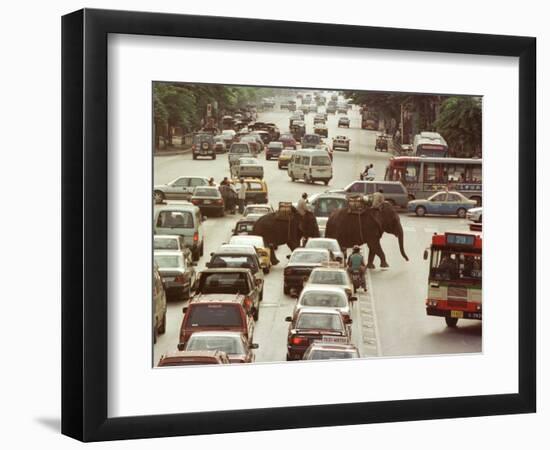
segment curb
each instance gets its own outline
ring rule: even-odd
[[[153,152],[153,156],[171,156],[185,154],[191,152],[191,147],[186,149],[173,150],[169,150],[163,151],[164,150]]]

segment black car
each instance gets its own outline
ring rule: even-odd
[[[340,117],[338,121],[338,127],[345,127],[349,128],[350,124],[350,119],[346,116],[342,116],[344,117]]]
[[[198,207],[203,215],[209,216],[214,214],[222,217],[225,213],[225,204],[221,194],[218,188],[213,186],[202,186],[195,189],[191,198],[191,202]]]
[[[278,158],[284,147],[283,142],[273,141],[268,144],[266,151],[266,160],[270,160],[274,157]]]
[[[194,160],[201,156],[206,156],[212,159],[216,159],[216,153],[214,143],[214,139],[213,134],[203,133],[193,135],[192,151]]]
[[[289,295],[293,289],[298,293],[302,290],[304,281],[308,278],[311,272],[314,268],[321,267],[335,259],[330,251],[326,249],[316,248],[296,248],[289,257],[289,261],[284,270],[284,294]]]

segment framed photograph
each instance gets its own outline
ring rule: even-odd
[[[62,26],[62,215],[62,433],[83,441],[93,441],[536,412],[536,153],[536,42],[535,38],[246,19],[83,9],[63,17]]]

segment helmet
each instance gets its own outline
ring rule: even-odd
[[[360,250],[360,246],[358,245],[354,245],[353,250],[355,252],[359,252]]]

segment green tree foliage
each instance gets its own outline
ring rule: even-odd
[[[449,152],[451,156],[464,157],[481,156],[482,120],[481,101],[481,97],[470,97],[463,96],[459,97],[450,97],[442,103],[439,116],[434,125],[436,129],[446,140],[449,146]]]

